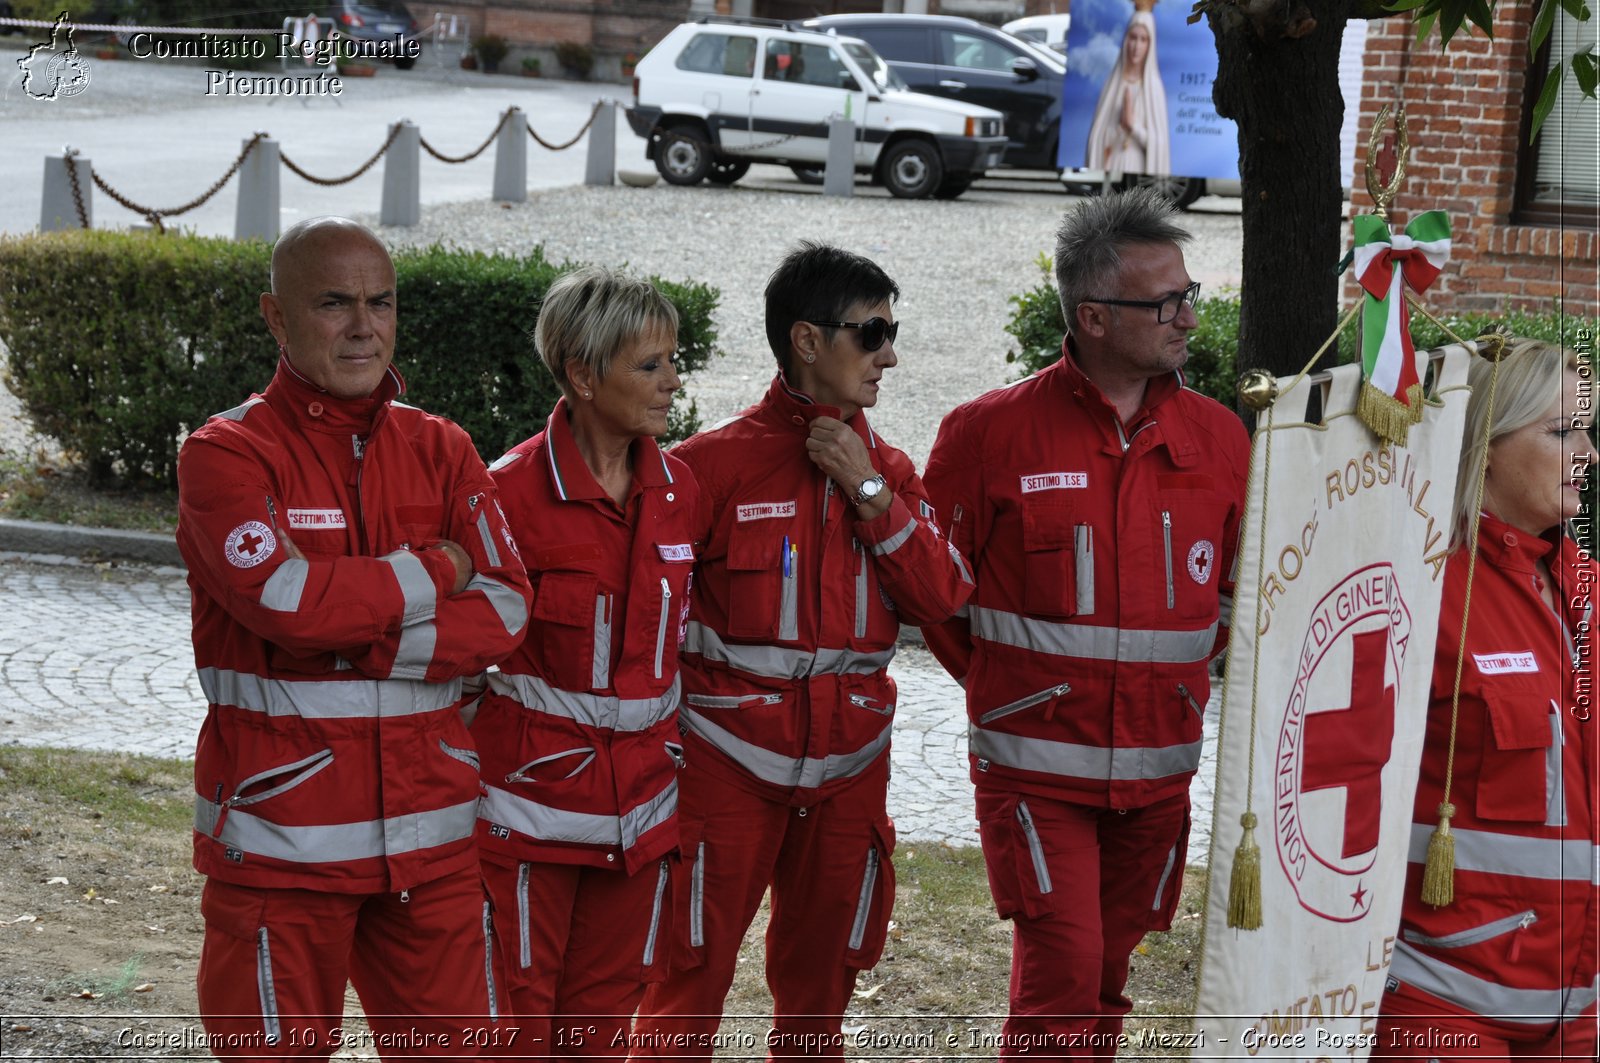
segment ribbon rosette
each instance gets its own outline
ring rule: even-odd
[[[1366,214],[1354,218],[1354,268],[1364,292],[1362,331],[1363,389],[1357,413],[1380,437],[1404,444],[1409,425],[1420,421],[1422,414],[1420,364],[1409,333],[1409,312],[1404,288],[1421,293],[1430,287],[1449,258],[1451,246],[1449,217],[1439,209],[1415,216],[1402,233],[1391,233],[1383,218]]]

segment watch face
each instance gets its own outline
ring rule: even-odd
[[[858,490],[856,497],[857,501],[867,501],[877,496],[884,487],[883,476],[879,475],[864,481]]]

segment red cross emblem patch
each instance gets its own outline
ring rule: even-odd
[[[1191,577],[1197,584],[1206,585],[1212,577],[1215,566],[1216,556],[1215,546],[1210,540],[1200,539],[1190,548],[1187,558],[1187,568]]]
[[[1274,766],[1273,834],[1280,863],[1303,908],[1333,922],[1354,922],[1369,913],[1377,884],[1369,874],[1377,858],[1383,802],[1400,768],[1391,764],[1396,702],[1412,622],[1392,566],[1382,562],[1350,573],[1313,608],[1301,651],[1294,660],[1295,678],[1281,728]]]
[[[267,560],[276,550],[276,536],[269,526],[259,521],[247,521],[230,532],[225,542],[224,552],[228,561],[238,568],[252,568]]]

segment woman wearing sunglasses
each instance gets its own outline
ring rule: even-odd
[[[841,1019],[859,971],[873,966],[881,952],[893,897],[893,829],[885,811],[895,687],[886,673],[901,625],[942,621],[965,602],[972,585],[964,564],[943,538],[911,461],[872,432],[864,411],[876,404],[883,373],[896,364],[895,284],[874,262],[837,248],[804,242],[783,260],[766,288],[766,328],[779,370],[765,398],[735,418],[674,448],[701,485],[704,528],[682,654],[685,700],[681,710],[687,765],[680,779],[680,839],[686,890],[681,891],[682,948],[666,981],[648,989],[635,1030],[634,1057],[709,1056],[741,941],[768,886],[773,890],[765,970],[776,1008],[770,1054],[843,1057]]]

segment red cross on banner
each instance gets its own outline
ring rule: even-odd
[[[1384,682],[1389,632],[1379,629],[1352,636],[1351,694],[1349,706],[1307,715],[1305,727],[1305,758],[1303,762],[1301,788],[1304,792],[1335,788],[1345,789],[1344,841],[1341,856],[1346,859],[1376,849],[1379,838],[1379,818],[1382,806],[1381,771],[1390,758],[1394,734],[1395,687]]]

